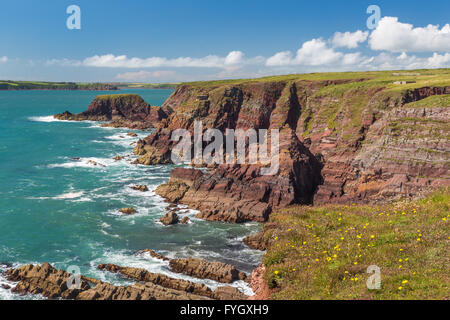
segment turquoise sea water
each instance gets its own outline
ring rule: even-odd
[[[247,248],[241,241],[243,237],[257,230],[260,226],[251,223],[242,225],[203,221],[193,218],[194,211],[185,209],[184,213],[191,217],[193,224],[164,227],[158,222],[168,204],[153,192],[158,185],[168,180],[171,166],[136,166],[125,160],[115,162],[112,158],[117,155],[131,155],[132,145],[137,139],[127,136],[128,129],[101,128],[97,122],[79,122],[55,121],[50,115],[68,110],[75,112],[85,111],[95,95],[112,92],[88,91],[5,91],[0,93],[0,273],[8,267],[29,263],[49,262],[58,268],[65,269],[75,265],[79,267],[82,274],[119,284],[127,283],[116,275],[96,270],[96,265],[100,263],[114,263],[119,265],[142,267],[154,272],[160,272],[176,277],[188,278],[170,272],[166,263],[144,256],[135,256],[135,252],[145,248],[153,249],[171,257],[185,257],[192,256],[232,263],[243,271],[250,272],[260,261],[261,253]],[[160,105],[170,94],[172,90],[124,90],[120,92],[137,93],[152,105]],[[40,297],[19,297],[0,287],[0,299],[36,299]],[[139,210],[137,214],[130,216],[119,215],[118,210],[124,207],[133,207]],[[148,184],[150,191],[143,193],[129,188],[136,184]],[[243,291],[250,293],[249,288],[243,283],[236,283]],[[105,166],[89,165],[88,160],[93,160]],[[147,136],[148,132],[133,131],[141,137]],[[219,285],[211,281],[204,282],[213,287]],[[0,275],[0,284],[8,282]]]

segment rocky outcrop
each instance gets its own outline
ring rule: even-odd
[[[244,238],[243,241],[246,245],[252,249],[264,251],[267,250],[268,245],[268,241],[266,240],[264,236],[264,232],[259,232],[254,234],[253,234]]]
[[[133,129],[145,129],[152,128],[163,119],[167,117],[166,113],[159,107],[154,106],[152,107],[148,104],[139,96],[135,94],[118,94],[116,95],[107,95],[97,96],[88,107],[88,110],[78,114],[73,114],[68,111],[55,115],[55,119],[78,121],[88,120],[95,121],[109,121],[102,126],[116,127],[127,127]]]
[[[190,221],[189,217],[185,216],[180,220],[180,224],[186,224],[190,223]]]
[[[265,272],[265,267],[262,263],[252,272],[251,281],[251,287],[254,294],[253,296],[249,297],[249,300],[267,300],[274,291],[274,289],[270,289],[263,277]]]
[[[81,276],[78,288],[68,288],[67,283],[74,283],[72,275],[62,270],[58,270],[47,263],[40,265],[27,265],[14,269],[8,269],[6,273],[7,279],[18,283],[11,291],[18,294],[39,294],[50,299],[95,300],[207,300],[211,299],[226,300],[244,300],[249,298],[237,289],[229,286],[219,287],[214,291],[205,285],[181,279],[172,278],[162,274],[156,274],[140,268],[122,267],[111,264],[104,264],[98,265],[98,269],[120,274],[124,277],[138,282],[129,286],[118,286],[92,278]],[[3,289],[9,289],[8,285],[4,285]]]
[[[148,185],[137,185],[135,186],[131,186],[131,189],[138,191],[145,192],[149,191],[148,187],[146,186]]]
[[[162,217],[160,218],[160,222],[164,225],[166,226],[174,224],[177,224],[179,221],[178,215],[175,213],[171,211],[172,212],[169,212]]]
[[[122,267],[116,265],[110,264],[98,264],[98,269],[102,270],[106,270],[115,273],[119,273],[127,278],[135,280],[141,282],[151,283],[167,288],[188,293],[211,297],[212,293],[211,289],[205,285],[181,279],[176,279],[160,274],[152,273],[142,268]]]
[[[156,285],[150,282],[145,283],[137,283],[127,287],[121,286],[117,286],[107,283],[103,283],[82,292],[75,298],[78,300],[128,300],[132,301],[139,300],[209,300],[208,297],[201,296]]]
[[[450,87],[428,87],[413,89],[390,90],[383,82],[371,82],[366,79],[331,80],[303,80],[293,79],[276,81],[258,80],[225,83],[195,84],[180,85],[162,107],[173,110],[167,119],[161,121],[154,133],[138,142],[133,152],[141,157],[135,163],[144,164],[171,163],[170,155],[175,142],[171,141],[171,133],[176,129],[184,128],[193,133],[195,120],[203,121],[203,129],[216,128],[223,132],[227,129],[280,129],[280,169],[277,175],[261,176],[260,170],[265,164],[249,165],[218,165],[205,172],[189,169],[175,169],[168,183],[158,188],[156,192],[170,201],[185,204],[200,211],[199,218],[234,222],[255,221],[266,221],[272,211],[293,204],[345,203],[389,201],[395,198],[420,196],[423,192],[449,183],[448,142],[444,137],[448,135],[448,108],[430,106],[420,109],[407,106],[412,102],[422,100],[435,95],[450,94]]]
[[[212,262],[201,259],[189,258],[185,259],[174,259],[170,260],[169,265],[171,270],[175,272],[180,273],[194,277],[202,279],[209,279],[217,281],[223,283],[231,283],[235,281],[242,280],[246,281],[247,277],[246,273],[241,272],[231,265],[225,263],[217,262]]]
[[[137,252],[136,251],[136,255],[140,255],[148,253],[151,257],[165,261],[169,261],[170,259],[158,253],[153,250],[149,249],[144,249]]]
[[[20,294],[25,294],[29,293],[34,294],[40,294],[45,297],[53,299],[59,298],[70,299],[75,299],[81,292],[89,289],[90,287],[86,281],[81,279],[79,289],[68,289],[67,282],[71,277],[72,275],[62,270],[58,270],[47,263],[43,263],[41,266],[37,265],[25,265],[15,269],[8,269],[6,272],[7,279],[18,283],[12,290],[12,292]]]
[[[137,213],[137,211],[133,208],[123,208],[118,211],[121,213],[122,213],[126,215],[131,215]]]

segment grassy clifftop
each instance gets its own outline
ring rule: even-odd
[[[287,208],[271,215],[272,228],[266,228],[265,236],[271,243],[264,259],[266,270],[264,277],[266,283],[277,291],[270,296],[273,299],[448,299],[450,280],[449,272],[450,260],[449,244],[450,240],[450,189],[446,188],[423,199],[411,202],[398,202],[388,205],[375,207],[352,205],[348,206],[298,207]],[[365,272],[370,265],[377,265],[381,271],[381,288],[377,290],[368,290],[366,283],[370,275]]]
[[[394,90],[407,88],[408,89],[426,86],[439,86],[450,85],[450,69],[422,69],[420,70],[377,71],[365,72],[345,72],[323,73],[297,74],[264,77],[260,78],[250,79],[219,80],[213,81],[204,81],[181,83],[184,85],[188,85],[196,87],[206,87],[228,85],[236,85],[254,82],[294,81],[321,81],[344,80],[363,80],[364,84],[381,85],[386,86],[390,89]],[[393,84],[398,81],[403,81],[412,82],[405,84]]]

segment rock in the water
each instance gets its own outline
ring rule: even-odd
[[[113,158],[115,161],[119,161],[124,159],[124,156],[121,156],[119,155]]]
[[[190,221],[189,217],[185,216],[181,219],[180,223],[183,224],[188,224]]]
[[[127,278],[142,282],[149,283],[149,282],[166,288],[173,289],[179,291],[183,291],[190,294],[194,294],[204,296],[211,297],[212,293],[211,289],[205,285],[181,279],[171,278],[165,275],[152,273],[146,270],[141,268],[125,267],[121,267],[116,265],[110,264],[98,264],[98,269],[102,270],[106,270],[115,273],[119,273]]]
[[[96,97],[89,106],[87,111],[77,114],[73,114],[68,111],[60,114],[56,114],[54,118],[62,120],[83,121],[83,120],[102,121],[111,121],[101,126],[114,127],[127,127],[133,129],[148,129],[152,128],[163,119],[167,118],[167,114],[159,107],[148,105],[139,95],[133,94],[115,94],[113,95],[101,95]],[[134,136],[134,133],[130,133],[129,136]]]
[[[147,185],[135,185],[137,186],[133,186],[130,188],[137,191],[146,192],[150,190],[148,188]]]
[[[118,211],[124,214],[129,215],[137,213],[137,211],[133,208],[123,208]]]
[[[217,281],[223,283],[231,283],[238,280],[246,280],[248,275],[238,270],[232,265],[220,262],[212,262],[201,259],[191,258],[186,259],[174,259],[170,260],[169,265],[172,271],[184,274],[202,279],[209,279]]]
[[[78,300],[209,300],[208,297],[198,295],[164,287],[149,282],[145,283],[137,283],[127,287],[117,286],[107,283],[100,284],[88,290],[82,292],[75,298]]]
[[[164,224],[166,226],[174,224],[177,224],[179,221],[178,215],[176,213],[172,212],[168,212],[166,215],[161,218],[160,217],[160,222]]]
[[[133,132],[128,132],[127,135],[133,137],[137,137],[137,134]]]
[[[169,261],[170,259],[158,253],[153,250],[149,249],[143,249],[145,250],[141,250],[135,253],[138,255],[142,255],[141,254],[147,253],[152,257],[163,260],[164,261]]]
[[[89,160],[88,159],[87,164],[93,164],[91,165],[97,166],[106,167],[105,165],[97,162],[93,160]]]
[[[1,288],[8,290],[12,288],[7,284],[1,284],[0,287],[3,287]]]
[[[34,294],[40,294],[49,298],[54,298],[75,299],[79,293],[90,288],[89,284],[85,280],[81,279],[79,289],[69,289],[67,286],[67,281],[72,275],[65,271],[56,269],[46,262],[41,265],[25,265],[15,269],[7,269],[6,274],[8,280],[18,282],[18,283],[12,290],[14,293],[25,294],[29,293]]]

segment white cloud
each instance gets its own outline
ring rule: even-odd
[[[234,65],[243,63],[244,57],[244,53],[240,51],[231,51],[227,56],[224,61],[225,65]]]
[[[129,57],[125,55],[117,55],[111,54],[91,56],[82,60],[58,59],[48,60],[46,65],[78,66],[97,67],[120,68],[146,68],[169,67],[177,68],[182,67],[207,68],[226,68],[226,66],[250,63],[255,63],[255,59],[260,58],[258,57],[248,60],[244,59],[244,54],[240,51],[231,51],[226,57],[222,57],[215,55],[210,55],[200,58],[182,57],[171,59],[163,57],[155,57],[145,58]]]
[[[331,40],[332,42],[334,47],[345,47],[351,49],[357,48],[359,43],[362,43],[366,41],[370,32],[366,31],[364,32],[360,30],[357,31],[352,33],[353,32],[344,32],[346,33],[336,32],[334,35],[333,39]]]
[[[434,53],[433,56],[427,59],[427,63],[430,68],[444,68],[450,67],[450,53],[446,53],[442,55],[438,54],[439,53]]]
[[[412,24],[402,23],[395,17],[383,17],[380,21],[377,28],[370,34],[369,44],[372,50],[384,50],[392,52],[432,52],[436,51],[441,52],[450,51],[450,24],[447,24],[439,30],[439,25],[429,25],[423,28],[419,27],[415,28]]]
[[[8,61],[8,57],[6,56],[2,56],[4,57],[0,57],[0,63],[4,63]]]
[[[292,52],[288,51],[282,51],[284,52],[279,52],[267,59],[266,64],[268,66],[283,66],[288,65],[292,63]]]
[[[266,66],[284,66],[293,65],[314,66],[335,65],[344,64],[346,65],[358,63],[362,58],[360,53],[350,53],[346,54],[336,51],[327,45],[327,42],[322,39],[314,39],[304,43],[300,49],[299,48],[295,56],[289,51],[280,52],[267,59]]]

